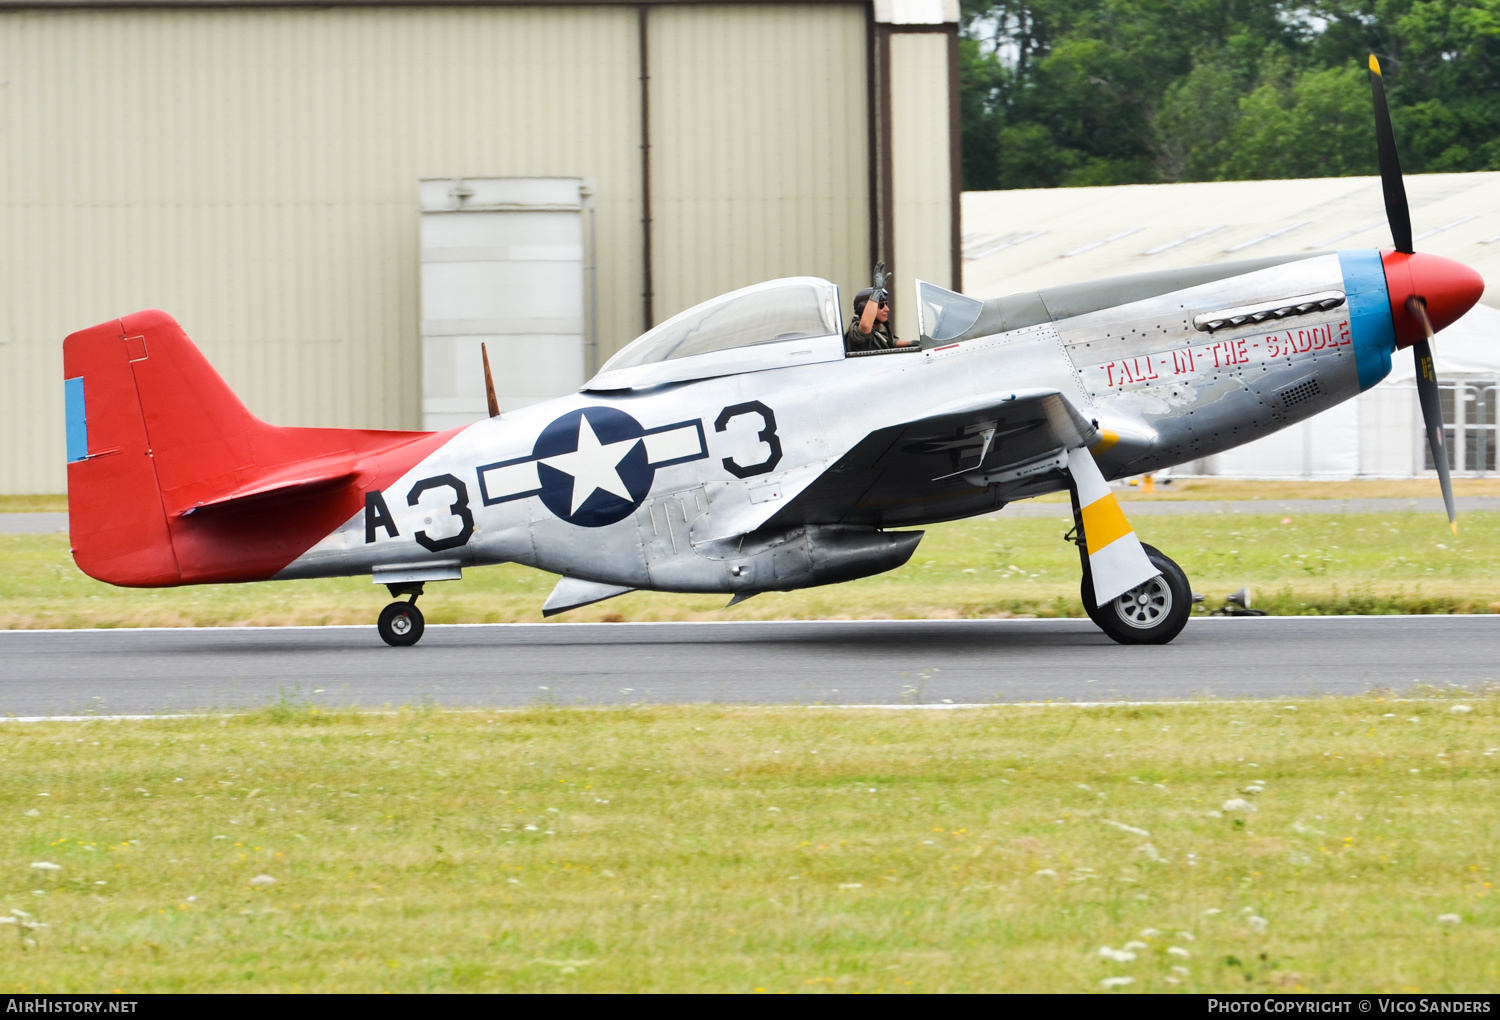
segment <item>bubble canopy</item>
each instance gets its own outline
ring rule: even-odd
[[[827,281],[807,276],[770,281],[725,294],[681,312],[639,337],[608,360],[587,388],[598,389],[701,377],[822,360],[827,353],[842,355],[838,288]],[[831,339],[832,344],[812,342]]]

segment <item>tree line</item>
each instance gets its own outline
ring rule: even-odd
[[[997,4],[963,0],[961,79],[964,188],[970,190],[1374,174],[1377,166],[1366,61],[1371,52],[1380,57],[1405,172],[1419,173],[1500,169],[1500,0],[1009,0]]]

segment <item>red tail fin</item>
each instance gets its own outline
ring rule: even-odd
[[[444,442],[450,434],[275,427],[253,416],[168,314],[148,310],[73,334],[64,343],[68,421],[70,530],[75,561],[90,576],[124,586],[170,586],[188,582],[266,580],[363,508],[363,491],[384,487]]]

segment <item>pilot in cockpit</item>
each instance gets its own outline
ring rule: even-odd
[[[913,342],[894,337],[889,328],[890,306],[886,285],[888,278],[882,261],[876,265],[874,273],[874,286],[857,291],[853,303],[854,317],[847,328],[845,340],[846,351],[853,352],[870,351],[912,346]]]

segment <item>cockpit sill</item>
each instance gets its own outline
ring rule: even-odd
[[[905,346],[861,351],[846,351],[846,358],[860,358],[887,355],[922,353],[923,348],[916,345]]]

